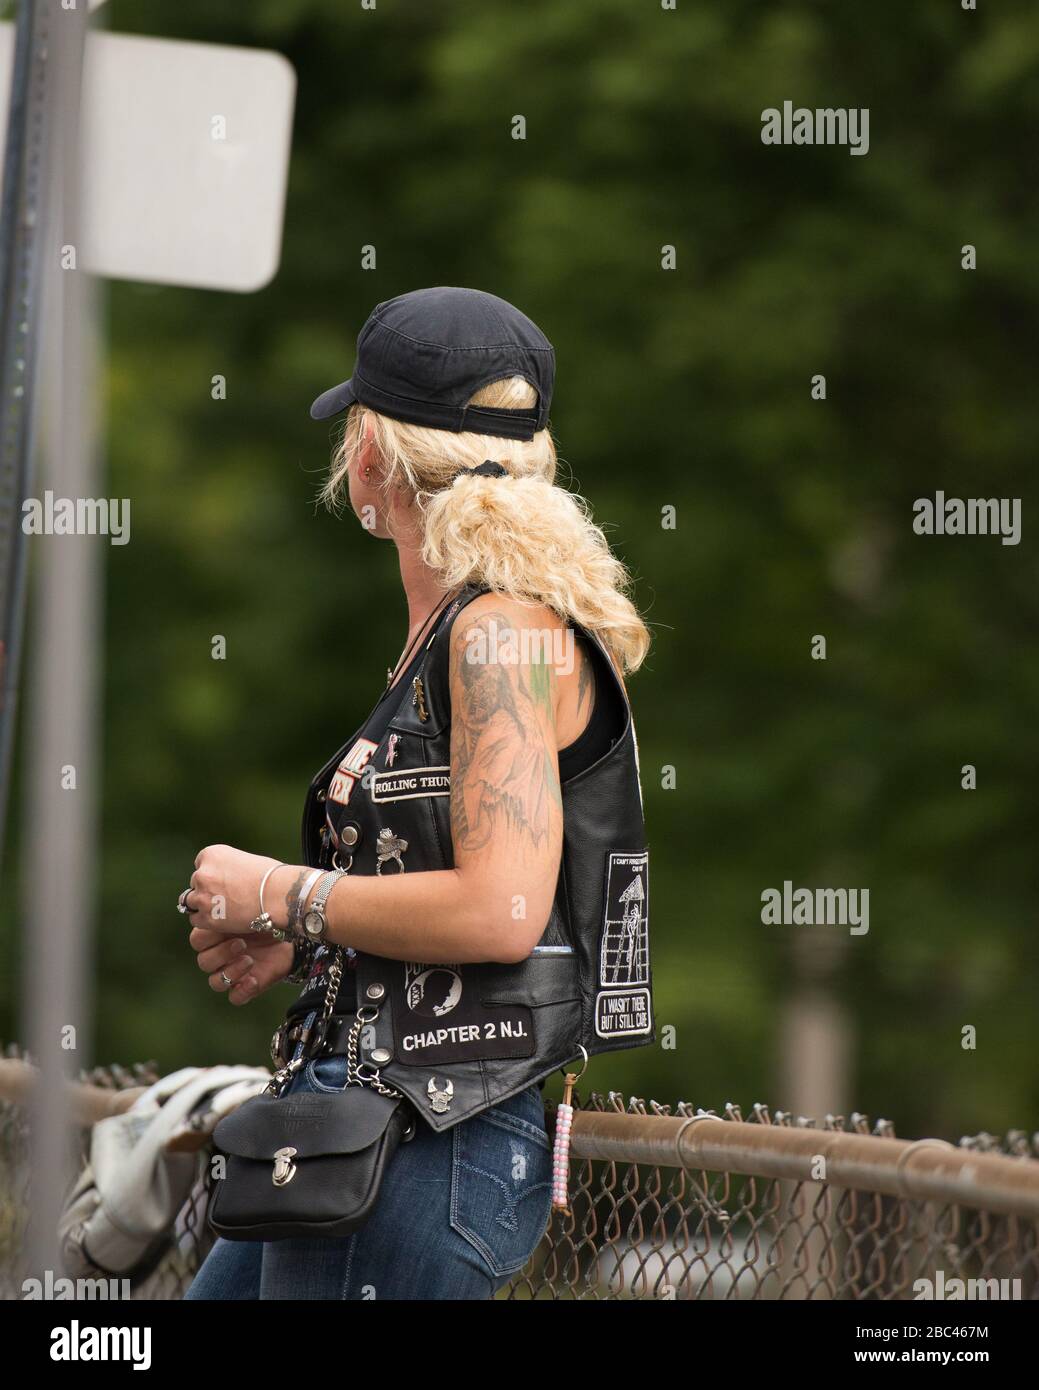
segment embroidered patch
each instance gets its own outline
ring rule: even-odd
[[[604,916],[599,956],[599,991],[596,997],[595,1018],[596,1034],[603,1039],[651,1033],[652,1025],[649,988],[632,988],[649,984],[648,897],[648,851],[632,854],[613,852],[609,854],[606,875]]]
[[[448,796],[450,792],[450,765],[432,767],[405,768],[388,772],[373,773],[366,779],[372,801],[378,804],[406,799],[440,796]]]
[[[395,989],[393,1003],[398,1060],[406,1065],[426,1066],[465,1061],[531,1057],[535,1050],[533,1011],[529,1006],[485,1004],[471,992],[465,992],[462,966],[455,964],[404,963],[402,988]]]
[[[339,764],[330,782],[326,800],[344,806],[348,802],[354,786],[361,777],[367,764],[379,745],[362,737],[357,739]]]

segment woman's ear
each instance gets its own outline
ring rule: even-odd
[[[374,426],[366,412],[361,418],[356,455],[357,474],[360,480],[368,485],[377,479],[377,463]]]

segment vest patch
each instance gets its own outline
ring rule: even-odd
[[[605,1039],[651,1033],[652,1025],[649,985],[648,899],[648,851],[633,854],[614,852],[609,853],[606,874],[604,915],[599,954],[599,987],[595,1007],[595,1027],[597,1036]]]
[[[372,801],[379,804],[407,799],[450,795],[450,765],[433,767],[407,768],[372,774],[366,779]]]
[[[393,990],[394,1033],[397,1045],[396,1060],[406,1065],[425,1066],[469,1061],[533,1057],[535,1044],[532,1008],[521,1005],[487,1005],[465,991],[461,965],[405,963],[401,981]]]
[[[650,997],[648,988],[632,991],[599,991],[596,1000],[595,1028],[597,1036],[603,1039],[650,1033],[651,1027]]]
[[[379,746],[370,740],[360,736],[355,742],[339,764],[330,782],[327,793],[327,801],[342,805],[346,805],[357,781],[362,777],[365,767]]]

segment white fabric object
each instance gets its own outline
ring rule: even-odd
[[[220,1115],[265,1088],[271,1074],[265,1069],[242,1066],[219,1066],[208,1068],[184,1068],[161,1079],[141,1095],[129,1111],[97,1122],[92,1132],[89,1162],[70,1196],[59,1229],[69,1273],[103,1272],[125,1275],[143,1263],[169,1240],[178,1214],[190,1194],[199,1172],[200,1153],[168,1153],[167,1146],[173,1137],[188,1130],[210,1132]]]

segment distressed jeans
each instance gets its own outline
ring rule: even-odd
[[[532,1087],[439,1135],[419,1119],[415,1139],[399,1146],[387,1170],[375,1210],[361,1228],[348,1237],[249,1242],[217,1240],[185,1296],[192,1300],[465,1300],[489,1298],[526,1264],[542,1237],[550,1215],[551,1148],[545,1129],[542,1095],[537,1086]],[[311,1061],[289,1085],[293,1092],[340,1090],[346,1079],[346,1057],[332,1056]]]

